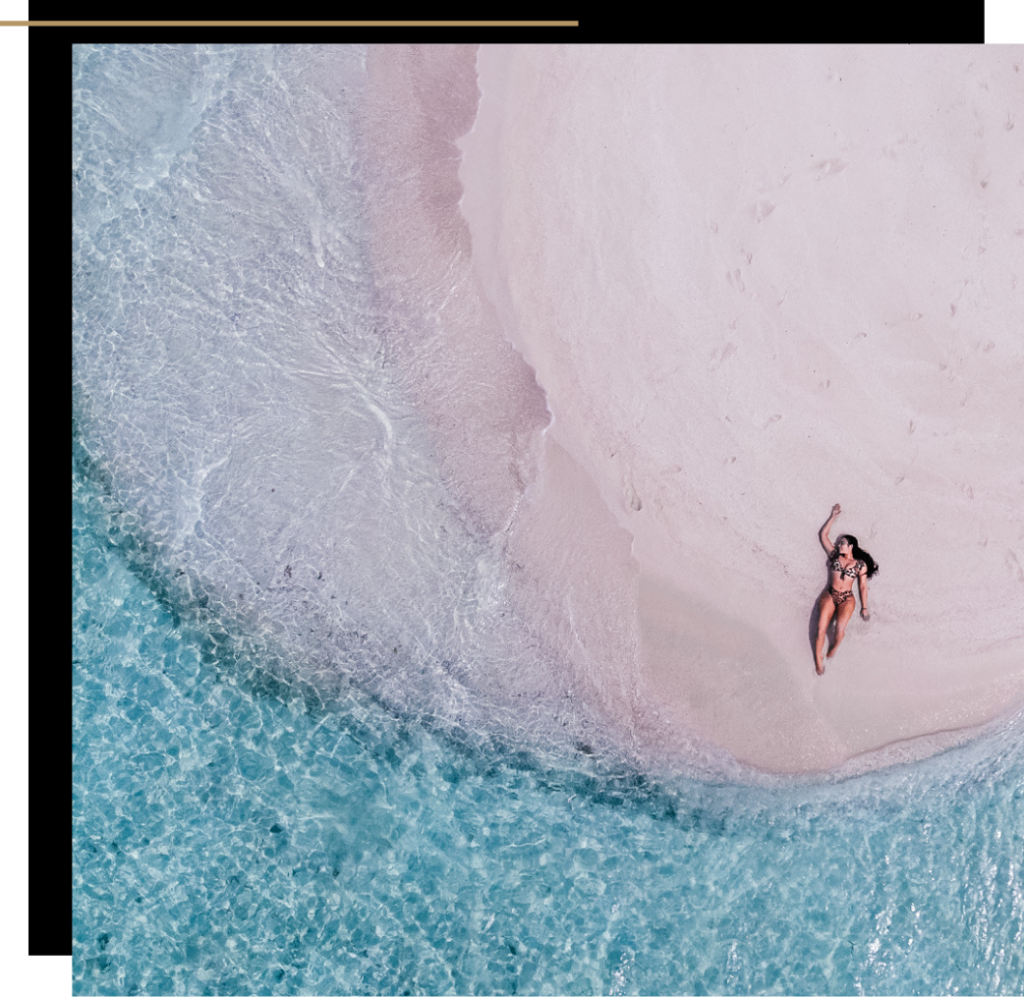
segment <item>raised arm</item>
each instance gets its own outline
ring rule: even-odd
[[[829,532],[834,522],[842,510],[838,503],[833,505],[831,515],[819,531],[819,539],[823,548],[827,553],[831,554],[834,548],[834,545],[829,538]]]

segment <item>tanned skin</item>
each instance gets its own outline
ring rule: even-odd
[[[818,632],[815,650],[815,664],[817,673],[822,676],[825,670],[823,656],[828,627],[837,608],[827,588],[818,600],[819,615]],[[857,567],[857,580],[859,584],[862,618],[867,621],[870,617],[867,607],[867,566],[862,562],[856,561],[852,555],[852,547],[844,537],[838,544],[839,564],[842,568]],[[836,636],[825,657],[832,658],[843,639],[847,625],[855,610],[855,598],[849,598],[839,606],[836,622]],[[824,550],[830,555],[836,547],[829,538],[830,530],[842,510],[838,503],[832,507],[831,515],[819,532],[819,540]],[[839,592],[852,591],[853,581],[839,571],[830,569],[830,586]]]

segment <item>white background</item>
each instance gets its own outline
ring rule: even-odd
[[[0,756],[3,760],[0,799],[14,801],[15,819],[5,823],[0,851],[0,881],[4,886],[4,904],[0,912],[0,958],[10,992],[43,997],[68,994],[71,988],[71,957],[27,957],[27,624],[28,602],[25,582],[28,576],[27,537],[27,233],[28,229],[27,174],[28,31],[20,27],[0,28],[0,133],[8,153],[0,158],[0,188],[8,194],[0,202],[0,299],[3,303],[4,334],[0,336],[0,424],[5,428],[0,464],[10,470],[6,489],[0,490],[0,522],[25,524],[10,532],[6,551],[9,567],[0,578],[0,626],[7,654],[5,712],[0,728]],[[985,37],[988,43],[1024,42],[1024,0],[987,0]],[[0,0],[0,20],[27,20],[27,4]],[[53,899],[55,920],[70,932],[70,911],[63,906],[68,894],[61,889]],[[66,861],[67,853],[61,848],[56,857],[58,865]]]
[[[33,995],[68,994],[71,986],[71,957],[30,960],[27,955],[27,659],[28,568],[27,547],[27,190],[27,29],[16,27],[0,28],[0,90],[5,96],[0,105],[0,132],[6,152],[0,159],[0,233],[0,296],[4,324],[0,337],[0,425],[4,427],[0,464],[6,471],[5,487],[0,490],[0,522],[11,524],[6,543],[10,568],[0,576],[0,625],[5,651],[3,717],[0,723],[0,799],[11,805],[0,845],[0,882],[3,886],[3,904],[0,908],[0,962],[10,972],[9,991]],[[19,20],[27,18],[27,4],[0,0],[0,20]],[[58,845],[56,861],[70,872],[67,822],[56,829]],[[66,886],[54,899],[54,916],[70,933],[70,911],[66,907],[68,892]]]
[[[985,35],[986,43],[1024,43],[1024,0],[986,0]]]

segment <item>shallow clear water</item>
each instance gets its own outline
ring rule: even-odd
[[[1019,720],[975,743],[921,763],[842,782],[748,785],[636,770],[601,746],[601,734],[509,611],[496,552],[452,503],[388,347],[390,315],[377,296],[365,248],[357,154],[348,115],[361,87],[361,50],[155,47],[75,49],[74,826],[74,992],[79,993],[1024,993],[1024,757]]]
[[[76,477],[74,511],[74,989],[76,993],[1021,993],[1024,988],[1024,758],[1013,730],[920,764],[832,785],[769,789],[652,779],[581,758],[558,765],[527,753],[469,746],[354,695],[325,710],[313,695],[268,681],[258,659],[229,639],[180,618],[127,563],[108,500],[93,484]]]

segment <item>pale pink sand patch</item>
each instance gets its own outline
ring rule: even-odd
[[[656,709],[760,768],[805,770],[829,767],[892,742],[974,725],[1019,705],[1024,691],[1024,260],[1024,51],[1012,48],[657,48],[482,48],[477,59],[483,98],[474,131],[463,140],[463,212],[471,223],[474,265],[511,338],[537,373],[555,420],[550,432],[592,478],[616,520],[634,536],[633,552],[641,570],[636,615],[642,636],[640,713]],[[826,572],[815,534],[834,500],[845,506],[836,530],[854,532],[883,566],[870,591],[871,622],[855,618],[824,679],[814,676],[808,623]]]
[[[458,437],[457,408],[487,428],[449,448],[452,471],[505,538],[511,592],[584,689],[633,748],[657,753],[689,750],[695,737],[765,771],[817,771],[924,754],[1019,706],[1024,700],[1024,178],[1024,51],[1012,48],[542,47],[481,47],[476,60],[482,98],[471,132],[460,140],[464,243],[437,253],[442,217],[419,225],[417,202],[452,209],[454,161],[440,145],[425,169],[409,151],[407,220],[396,210],[388,238],[397,247],[405,234],[434,274],[426,284],[472,331],[469,361],[456,336],[429,357],[466,382],[434,403]],[[870,623],[855,616],[823,679],[815,675],[810,637],[814,604],[827,578],[816,532],[836,500],[844,509],[833,535],[851,531],[882,565],[869,593]],[[460,111],[444,142],[466,132],[464,52],[457,51],[458,72],[427,80],[407,53],[409,91],[457,103]],[[424,270],[410,255],[392,266],[418,275],[395,293],[411,293]]]

